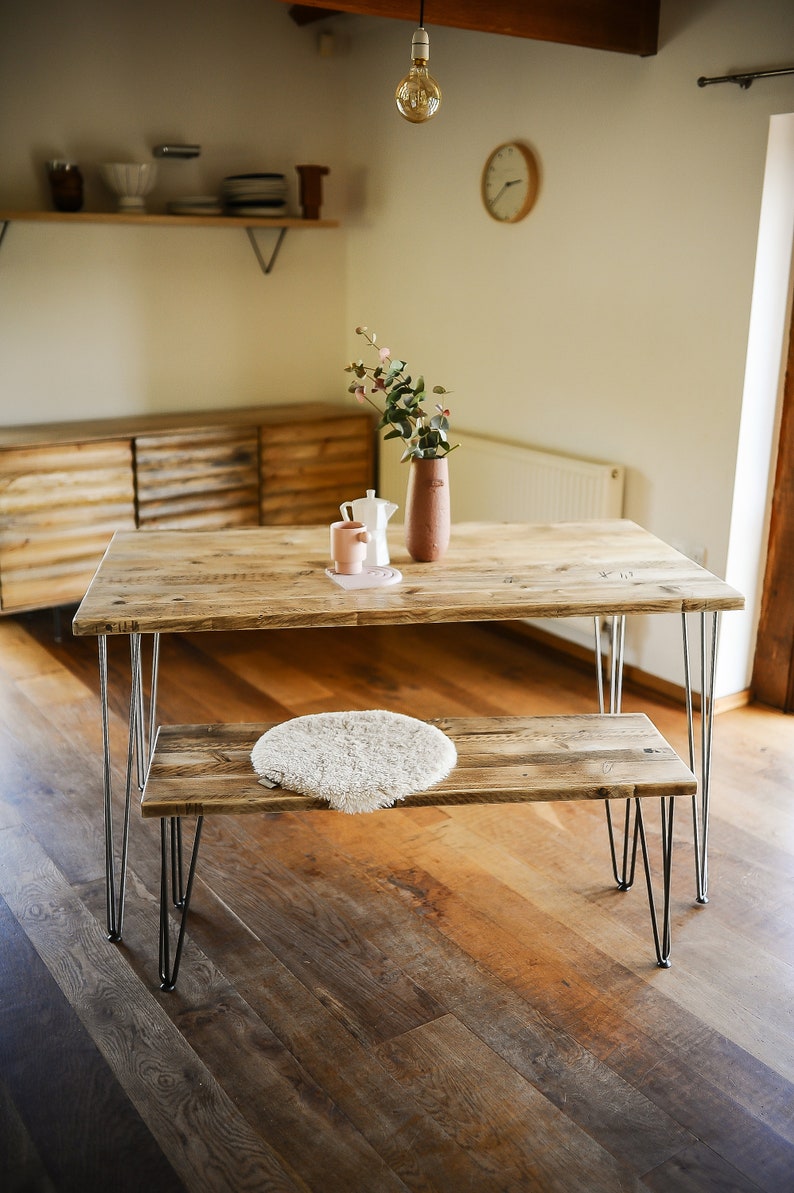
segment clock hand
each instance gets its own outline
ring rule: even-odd
[[[507,188],[513,185],[520,183],[522,179],[513,179],[505,182],[495,196],[491,201],[491,206],[495,206],[498,201]]]

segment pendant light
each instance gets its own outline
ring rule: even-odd
[[[438,111],[441,101],[441,91],[436,82],[428,72],[427,65],[429,58],[429,39],[423,23],[424,9],[424,0],[421,0],[419,26],[413,34],[411,50],[412,65],[407,75],[401,80],[396,89],[395,98],[398,111],[403,118],[412,123],[422,123],[431,119]]]

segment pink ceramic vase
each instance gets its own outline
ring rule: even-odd
[[[411,458],[405,508],[405,544],[410,555],[416,562],[430,562],[440,559],[447,550],[450,536],[450,502],[448,460],[443,458]]]

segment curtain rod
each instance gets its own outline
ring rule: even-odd
[[[696,81],[699,87],[730,82],[737,84],[743,89],[749,89],[754,79],[794,74],[794,66],[780,69],[761,71],[751,71],[717,77],[706,77],[702,76]]]

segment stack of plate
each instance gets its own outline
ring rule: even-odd
[[[284,174],[268,173],[230,176],[224,179],[222,189],[224,205],[229,213],[244,216],[278,216],[286,213],[286,183]]]
[[[223,207],[220,200],[217,196],[184,196],[169,202],[167,206],[169,213],[187,215],[223,215]]]

